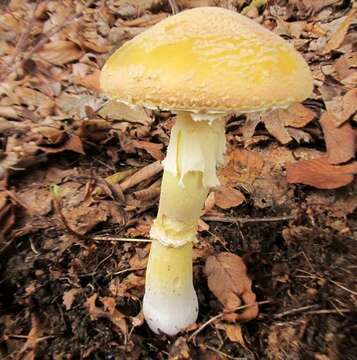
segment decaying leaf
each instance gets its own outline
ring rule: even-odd
[[[337,127],[347,121],[357,110],[357,87],[348,91],[344,96],[336,96],[329,100],[325,100],[326,108],[333,116],[332,120]]]
[[[100,81],[99,83],[100,70],[95,70],[94,72],[90,74],[83,77],[81,76],[76,76],[73,81],[74,83],[85,87],[88,89],[98,93],[100,92]]]
[[[63,304],[68,312],[68,310],[70,310],[75,299],[76,295],[79,295],[77,294],[81,293],[82,289],[76,288],[74,288],[64,292],[63,297]]]
[[[17,354],[16,356],[16,360],[34,360],[36,357],[36,351],[42,331],[39,320],[38,319],[33,313],[31,316],[31,329],[29,332],[25,343]]]
[[[94,294],[86,300],[85,305],[89,313],[92,320],[96,320],[102,317],[108,318],[120,331],[126,337],[128,333],[128,327],[124,315],[116,309],[116,302],[114,298],[108,297],[100,298],[100,300],[104,306],[100,307],[96,305],[96,302],[98,295]]]
[[[41,149],[46,153],[52,154],[59,153],[65,151],[73,151],[80,154],[84,155],[85,153],[82,142],[79,136],[72,134],[73,135],[69,136],[68,140],[64,142],[65,143],[61,145],[56,147],[50,147],[40,146]]]
[[[290,126],[296,128],[301,128],[305,126],[313,120],[315,116],[314,112],[305,106],[299,103],[290,106],[287,110],[279,110],[278,115],[279,113],[279,119],[283,122],[285,126]]]
[[[133,140],[133,145],[137,148],[142,149],[148,152],[154,159],[159,160],[163,160],[165,156],[161,150],[163,148],[163,144],[152,143],[147,141]]]
[[[299,183],[308,185],[322,189],[335,189],[347,185],[353,181],[353,174],[357,174],[357,162],[353,162],[345,165],[334,165],[330,164],[327,157],[323,157],[310,160],[301,161],[287,165],[287,179],[288,183]]]
[[[78,48],[76,44],[70,41],[62,40],[59,40],[45,44],[41,50],[34,55],[34,59],[45,60],[52,64],[57,65],[63,65],[72,61],[77,60],[83,55],[82,51]]]
[[[270,134],[276,138],[281,144],[285,144],[289,143],[292,139],[278,115],[278,111],[273,111],[271,112],[267,112],[263,114],[261,116],[266,128]]]
[[[245,200],[245,198],[243,194],[238,190],[232,187],[224,185],[217,187],[214,190],[214,194],[215,204],[219,207],[223,209],[227,209],[241,205]]]
[[[343,42],[348,31],[348,29],[355,17],[356,11],[356,9],[351,9],[345,19],[340,25],[337,30],[333,33],[323,49],[323,54],[326,54],[339,47],[342,43]]]
[[[242,332],[242,328],[241,328],[240,324],[227,324],[226,327],[225,325],[227,337],[228,337],[230,341],[239,343],[240,344],[245,347],[246,346]]]
[[[348,161],[354,157],[356,148],[355,141],[355,135],[354,131],[349,123],[345,123],[339,127],[336,127],[333,121],[333,116],[328,112],[326,112],[321,115],[320,122],[323,129],[327,150],[328,157],[328,161],[332,164],[340,164]]]
[[[227,312],[233,312],[239,307],[243,305],[250,305],[240,313],[236,315],[236,319],[243,320],[249,320],[255,318],[258,313],[258,306],[256,302],[256,297],[251,288],[251,281],[247,275],[247,270],[241,258],[233,253],[223,252],[216,255],[212,255],[206,260],[205,269],[205,273],[207,277],[209,290],[210,289],[222,304]]]
[[[118,279],[113,279],[110,284],[109,289],[110,287],[110,291],[115,297],[119,296],[123,297],[126,296],[130,296],[129,291],[130,289],[137,288],[142,289],[145,281],[143,276],[139,276],[134,273],[131,273],[122,281]]]
[[[264,164],[263,159],[258,153],[253,151],[238,148],[233,150],[227,154],[227,162],[224,168],[221,169],[219,173],[219,178],[222,184],[227,184],[235,186],[240,183],[244,184],[251,185],[260,173],[262,169]]]
[[[135,123],[139,123],[143,125],[147,125],[153,122],[150,116],[148,111],[141,108],[133,108],[126,105],[120,102],[112,100],[104,104],[103,107],[99,110],[98,114],[103,117],[106,117],[113,120],[121,120]]]

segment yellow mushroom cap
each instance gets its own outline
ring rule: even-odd
[[[259,111],[273,108],[286,107],[292,103],[301,101],[310,96],[312,92],[312,77],[307,64],[293,46],[275,34],[249,19],[237,13],[217,7],[201,7],[181,12],[164,20],[127,42],[108,59],[101,73],[101,86],[103,91],[112,98],[128,103],[173,110],[183,110],[204,113],[227,112],[231,111],[242,112]]]

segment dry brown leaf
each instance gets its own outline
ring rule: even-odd
[[[304,131],[300,129],[292,128],[286,127],[288,128],[286,128],[289,134],[294,140],[300,144],[302,142],[309,143],[312,141],[312,137],[309,133]]]
[[[350,26],[354,19],[357,10],[355,9],[351,9],[345,19],[340,25],[337,30],[333,33],[323,49],[322,54],[326,54],[340,47],[340,46],[343,42],[348,31],[349,26]]]
[[[328,111],[334,115],[332,120],[337,127],[339,126],[349,119],[357,110],[357,87],[349,91],[343,96],[337,96],[329,100],[324,100],[325,104]]]
[[[54,65],[63,65],[68,63],[79,59],[83,55],[82,51],[78,48],[76,44],[70,41],[62,40],[58,40],[45,44],[42,49],[37,52],[33,57],[35,59],[44,60]]]
[[[346,165],[331,165],[328,161],[327,156],[310,160],[301,161],[287,165],[287,179],[288,183],[300,183],[322,189],[335,189],[347,185],[353,181],[353,174],[357,174],[357,161]]]
[[[88,89],[98,93],[101,91],[99,79],[100,75],[100,70],[97,69],[92,73],[83,77],[81,76],[75,76],[73,80],[74,83],[85,87]]]
[[[241,130],[243,137],[245,140],[249,139],[254,135],[257,125],[261,122],[261,118],[259,113],[252,113],[246,115],[246,120],[241,128]]]
[[[148,152],[154,159],[159,160],[163,160],[165,156],[161,150],[163,148],[163,144],[153,143],[147,141],[137,140],[133,140],[133,145],[137,148],[142,149]]]
[[[96,39],[83,39],[82,44],[85,47],[98,53],[105,53],[109,51],[112,47],[112,45],[108,44],[106,40],[96,34]]]
[[[349,123],[345,123],[339,127],[336,127],[333,121],[333,116],[328,112],[326,112],[321,115],[320,121],[324,134],[326,145],[329,163],[334,164],[340,164],[348,161],[354,157],[355,153],[355,135],[353,129]]]
[[[231,151],[227,154],[227,162],[225,167],[220,170],[219,174],[219,178],[222,184],[226,184],[235,186],[240,183],[250,185],[252,185],[257,176],[259,175],[263,167],[264,163],[262,157],[256,152],[238,148]]]
[[[82,289],[76,288],[74,288],[64,292],[63,297],[63,306],[64,304],[66,311],[70,310],[75,299],[76,295],[79,295],[77,294],[81,293]]]
[[[241,205],[245,200],[245,198],[243,194],[238,190],[232,187],[225,185],[221,185],[223,186],[215,187],[214,192],[215,204],[219,207],[223,209],[227,209]]]
[[[17,87],[15,91],[15,93],[19,98],[21,102],[22,103],[27,105],[28,106],[33,106],[37,107],[41,109],[47,109],[49,110],[54,107],[55,103],[51,98],[39,91],[28,87]]]
[[[125,296],[129,297],[131,296],[129,292],[129,290],[138,288],[141,289],[143,288],[145,281],[143,276],[139,276],[134,273],[131,273],[122,281],[118,279],[114,279],[110,284],[110,292],[115,296],[125,297]]]
[[[284,126],[283,122],[280,120],[278,111],[271,111],[273,112],[269,112],[262,114],[261,118],[264,123],[266,128],[268,132],[278,140],[282,145],[289,143],[292,139]]]
[[[99,223],[108,220],[109,214],[105,211],[108,210],[104,208],[97,203],[92,204],[87,202],[84,202],[79,206],[72,208],[65,208],[62,210],[64,216],[68,223],[70,227],[78,233],[82,235],[86,234],[90,230]]]
[[[103,117],[107,117],[114,120],[120,120],[147,125],[151,124],[153,120],[152,120],[150,116],[150,112],[143,109],[142,107],[134,108],[129,107],[129,106],[117,101],[111,100],[104,104],[102,108],[99,110],[98,114]]]
[[[242,329],[240,325],[238,324],[228,324],[226,326],[225,325],[227,337],[228,337],[230,341],[239,343],[240,344],[244,347],[246,347],[246,346],[242,332]]]
[[[150,164],[142,168],[126,179],[122,182],[119,184],[120,188],[124,191],[140,183],[141,182],[151,178],[152,177],[161,172],[163,168],[160,161],[156,161],[156,162]]]
[[[255,318],[258,313],[258,306],[256,303],[256,298],[251,288],[251,281],[247,275],[247,270],[241,258],[233,253],[223,252],[216,255],[210,256],[206,261],[204,273],[206,274],[209,288],[222,304],[227,311],[235,311],[236,308],[242,305],[253,305],[244,309],[241,313],[237,314],[236,318],[240,320],[249,320]]]
[[[29,332],[25,343],[19,351],[16,356],[16,360],[35,360],[36,356],[36,350],[42,331],[38,318],[33,314],[31,316],[31,329]]]
[[[89,297],[85,303],[85,307],[87,308],[89,313],[92,320],[96,320],[101,317],[108,318],[121,332],[125,337],[128,335],[128,327],[124,315],[117,310],[115,306],[116,304],[115,299],[109,297],[99,298],[104,305],[103,309],[97,306],[96,305],[97,294],[94,294],[90,297]]]
[[[59,153],[67,150],[68,151],[72,151],[80,154],[85,155],[85,152],[83,148],[82,142],[79,136],[72,134],[64,144],[60,146],[54,147],[50,147],[40,146],[39,148],[45,152],[45,153],[52,154]]]
[[[290,126],[296,128],[301,128],[305,126],[313,120],[315,116],[314,112],[305,106],[299,103],[290,106],[287,110],[279,110],[279,119],[283,122],[285,126]]]
[[[340,117],[340,120],[344,121],[350,118],[353,114],[357,112],[357,88],[354,88],[349,91],[343,96],[342,103],[342,113]]]
[[[192,359],[192,355],[190,351],[190,349],[187,343],[187,339],[183,337],[179,337],[172,346],[170,350],[170,354],[169,355],[168,360],[179,360]]]

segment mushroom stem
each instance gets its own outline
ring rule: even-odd
[[[179,113],[176,123],[172,130],[168,153],[164,163],[164,171],[158,215],[152,226],[150,235],[153,240],[147,270],[143,307],[144,315],[151,329],[157,333],[162,332],[173,336],[197,320],[198,304],[192,281],[192,244],[196,239],[198,223],[202,208],[208,193],[209,186],[217,185],[216,166],[222,162],[225,143],[224,122],[222,118],[211,122],[194,121],[188,113]]]
[[[164,333],[173,336],[186,327],[196,321],[198,313],[198,300],[193,286],[192,275],[192,242],[187,243],[183,246],[174,248],[163,245],[158,241],[152,241],[151,249],[146,274],[145,294],[143,302],[143,310],[145,318],[150,328],[156,333]]]

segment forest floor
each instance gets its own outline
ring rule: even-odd
[[[351,1],[327,0],[246,1],[242,0],[182,0],[34,1],[0,1],[0,358],[5,359],[273,359],[357,360],[356,317],[356,286],[357,189],[355,156],[357,93],[356,13]],[[219,175],[222,185],[212,190],[206,202],[194,254],[194,283],[199,297],[200,311],[197,323],[175,338],[153,334],[143,320],[141,309],[149,243],[123,241],[119,238],[148,238],[150,226],[157,212],[162,170],[160,162],[164,157],[174,117],[169,113],[129,109],[109,101],[99,92],[98,75],[106,59],[120,45],[177,10],[200,5],[218,5],[242,12],[292,43],[308,62],[314,77],[314,96],[286,111],[258,116],[233,116],[227,120],[227,160]],[[245,264],[259,305],[259,314],[251,321],[239,322],[240,312],[228,313],[219,300],[221,291],[239,297],[229,286],[244,275],[224,263],[227,253],[241,257]],[[226,267],[218,283],[208,286],[205,266],[206,260],[219,255]]]

